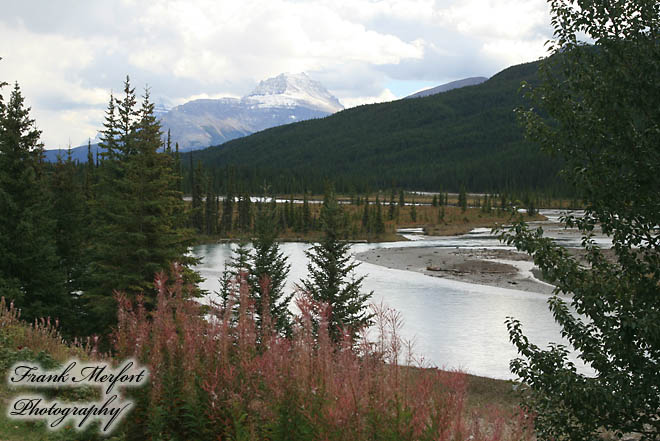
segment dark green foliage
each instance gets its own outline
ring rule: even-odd
[[[61,269],[65,276],[65,289],[68,295],[81,289],[84,271],[87,264],[87,257],[85,251],[89,234],[88,223],[89,219],[86,210],[86,196],[91,198],[91,195],[86,195],[76,174],[75,164],[71,161],[70,150],[65,162],[59,157],[50,180],[50,186],[52,193],[52,216],[55,222],[55,229],[54,234],[57,254]]]
[[[575,4],[551,0],[552,22],[556,32],[552,55],[543,65],[543,85],[532,89],[531,96],[546,114],[540,115],[532,109],[521,112],[521,119],[531,137],[552,153],[560,155],[566,162],[565,175],[587,204],[584,217],[566,217],[565,224],[579,228],[582,233],[586,265],[537,231],[529,231],[523,223],[504,236],[508,242],[531,254],[547,279],[557,286],[556,294],[564,293],[572,296],[568,302],[557,294],[549,300],[550,308],[562,331],[582,359],[596,371],[596,377],[582,376],[568,359],[566,347],[556,345],[544,351],[526,338],[518,321],[510,319],[507,324],[511,338],[523,358],[512,361],[511,368],[532,389],[526,404],[537,414],[536,427],[540,439],[600,440],[603,427],[618,436],[637,431],[643,439],[658,439],[660,432],[660,240],[657,227],[660,223],[660,94],[656,79],[660,78],[660,3],[646,0],[601,2],[583,0]],[[598,226],[613,239],[614,256],[610,259],[591,238]],[[592,47],[578,42],[578,35],[585,35],[595,42]],[[580,316],[572,314],[568,303]]]
[[[232,230],[233,226],[234,194],[230,185],[223,201],[223,205],[221,225],[221,230],[222,234],[229,234]]]
[[[411,220],[412,222],[416,222],[417,220],[417,213],[416,204],[414,198],[413,198],[411,206],[410,215]]]
[[[38,317],[51,316],[66,319],[70,310],[70,296],[66,295],[64,271],[57,256],[54,233],[55,223],[50,212],[50,202],[47,197],[47,182],[44,176],[41,159],[43,147],[39,140],[40,134],[29,114],[30,109],[24,107],[24,99],[16,83],[7,103],[0,100],[0,291],[23,311],[23,318],[30,320]]]
[[[191,175],[192,183],[192,197],[191,220],[193,228],[198,232],[204,232],[204,220],[203,193],[206,186],[206,177],[201,163],[199,160],[195,169]]]
[[[117,100],[109,106],[101,144],[108,148],[101,165],[97,170],[99,178],[92,207],[93,231],[83,299],[86,304],[86,312],[89,316],[87,332],[104,332],[114,321],[115,303],[112,297],[113,290],[121,290],[131,294],[143,293],[147,295],[146,304],[151,307],[154,274],[161,271],[168,272],[175,261],[186,267],[196,261],[186,255],[191,239],[188,231],[184,229],[186,218],[183,201],[178,188],[180,184],[179,177],[174,173],[173,158],[165,152],[159,152],[161,145],[160,125],[153,113],[154,107],[147,90],[139,110],[135,108],[135,95],[127,79],[124,89],[124,100]],[[195,275],[189,271],[185,277],[190,280],[195,279]],[[114,107],[118,109],[115,118]]]
[[[274,329],[281,334],[288,335],[291,330],[291,315],[288,309],[293,293],[285,294],[284,289],[290,266],[287,261],[287,257],[282,253],[276,240],[277,234],[277,213],[274,207],[264,206],[258,211],[255,222],[256,237],[253,244],[254,249],[251,261],[248,280],[255,303],[255,308],[258,314],[262,315],[263,309],[263,299],[267,297],[270,310],[269,312]],[[256,323],[261,326],[260,318]]]
[[[373,230],[377,235],[385,232],[385,225],[383,217],[381,203],[378,195],[377,194],[375,205],[375,216],[371,217],[374,219],[374,225]]]
[[[363,212],[362,221],[362,228],[369,232],[370,230],[370,214],[369,216],[370,208],[369,199],[368,195],[367,195],[364,202],[365,204]]]
[[[302,217],[303,227],[303,232],[308,232],[312,227],[312,220],[311,211],[309,206],[308,195],[305,191],[304,196],[302,209],[303,211]]]
[[[355,278],[354,271],[358,264],[352,260],[349,250],[350,244],[342,240],[344,224],[342,210],[336,199],[332,189],[328,187],[326,191],[320,217],[321,224],[325,234],[320,243],[314,245],[306,254],[309,260],[308,268],[309,278],[301,282],[301,287],[310,294],[315,301],[328,304],[331,308],[328,326],[330,335],[334,342],[340,342],[343,338],[343,329],[347,331],[351,337],[355,339],[355,333],[360,328],[370,323],[371,316],[367,311],[367,302],[373,293],[361,293],[361,287],[364,277]]]
[[[209,169],[233,165],[244,178],[253,182],[253,193],[267,180],[277,192],[302,192],[306,188],[316,193],[322,192],[325,179],[333,180],[339,192],[348,193],[351,189],[364,193],[371,189],[391,188],[393,183],[400,188],[434,190],[441,188],[456,191],[461,182],[471,191],[498,191],[506,188],[553,189],[561,184],[556,177],[560,162],[547,158],[523,140],[523,131],[517,124],[513,110],[524,102],[518,91],[522,79],[535,83],[538,62],[509,67],[482,84],[418,99],[408,99],[348,109],[328,117],[273,128],[195,153]]]
[[[240,230],[244,232],[249,232],[252,228],[252,205],[249,194],[245,193],[239,198],[238,205],[238,225]]]
[[[465,188],[463,185],[461,185],[458,197],[458,205],[461,209],[464,213],[467,209],[467,196]]]
[[[392,189],[390,199],[388,211],[388,220],[393,220],[395,215],[396,208],[395,199],[395,191],[396,190]]]

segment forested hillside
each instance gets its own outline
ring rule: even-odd
[[[400,187],[411,189],[457,191],[462,184],[471,191],[532,190],[558,191],[562,188],[556,173],[561,166],[524,140],[522,129],[516,120],[514,109],[523,103],[520,87],[521,81],[536,82],[537,61],[508,68],[481,84],[423,98],[362,106],[342,111],[329,117],[274,128],[194,153],[193,162],[186,156],[184,165],[199,161],[208,169],[215,170],[216,182],[221,186],[226,166],[231,166],[244,183],[255,190],[268,181],[275,191],[321,190],[325,178],[333,179],[339,191]]]

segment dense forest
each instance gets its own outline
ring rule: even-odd
[[[116,322],[116,308],[112,290],[120,290],[132,295],[144,294],[148,300],[154,292],[153,274],[169,271],[176,262],[188,281],[196,281],[195,273],[187,268],[196,261],[185,254],[192,242],[192,232],[187,227],[187,213],[180,189],[181,180],[173,152],[162,151],[160,126],[153,113],[154,108],[147,89],[140,104],[127,76],[121,99],[111,96],[101,136],[105,151],[95,163],[90,150],[88,163],[78,164],[66,157],[53,164],[44,162],[40,133],[26,106],[20,89],[17,83],[5,103],[0,95],[0,256],[0,293],[22,310],[22,317],[30,321],[42,317],[58,318],[67,336],[105,334]]]
[[[567,188],[556,175],[562,164],[524,140],[523,130],[516,120],[515,109],[524,103],[520,90],[521,81],[536,84],[539,62],[534,62],[508,68],[482,84],[463,88],[431,96],[363,106],[342,111],[329,117],[277,127],[200,151],[185,153],[182,162],[189,171],[199,160],[214,178],[216,191],[226,192],[227,168],[252,192],[260,190],[267,181],[273,191],[285,193],[310,190],[318,194],[322,192],[324,181],[331,178],[339,192],[362,192],[378,189],[401,188],[436,191],[440,189],[457,192],[462,184],[470,191],[490,192],[541,191],[550,194],[566,194]],[[191,190],[189,182],[184,182],[186,193]]]

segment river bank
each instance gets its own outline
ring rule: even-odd
[[[525,254],[509,250],[497,249],[474,249],[438,247],[409,247],[405,248],[380,248],[357,253],[355,259],[393,269],[413,271],[436,277],[484,285],[545,294],[552,294],[553,286],[537,279],[532,272],[533,264],[530,257]]]

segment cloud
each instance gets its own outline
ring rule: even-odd
[[[120,90],[126,73],[139,89],[148,84],[157,103],[178,104],[193,97],[241,96],[247,94],[260,80],[285,72],[309,72],[348,106],[396,98],[387,85],[394,81],[442,82],[478,75],[491,75],[512,64],[536,59],[544,53],[543,42],[551,36],[546,0],[219,0],[176,0],[84,2],[43,0],[31,2],[9,2],[0,18],[0,57],[0,80],[19,81],[48,147],[63,147],[70,141],[79,145],[100,128],[110,90]]]

